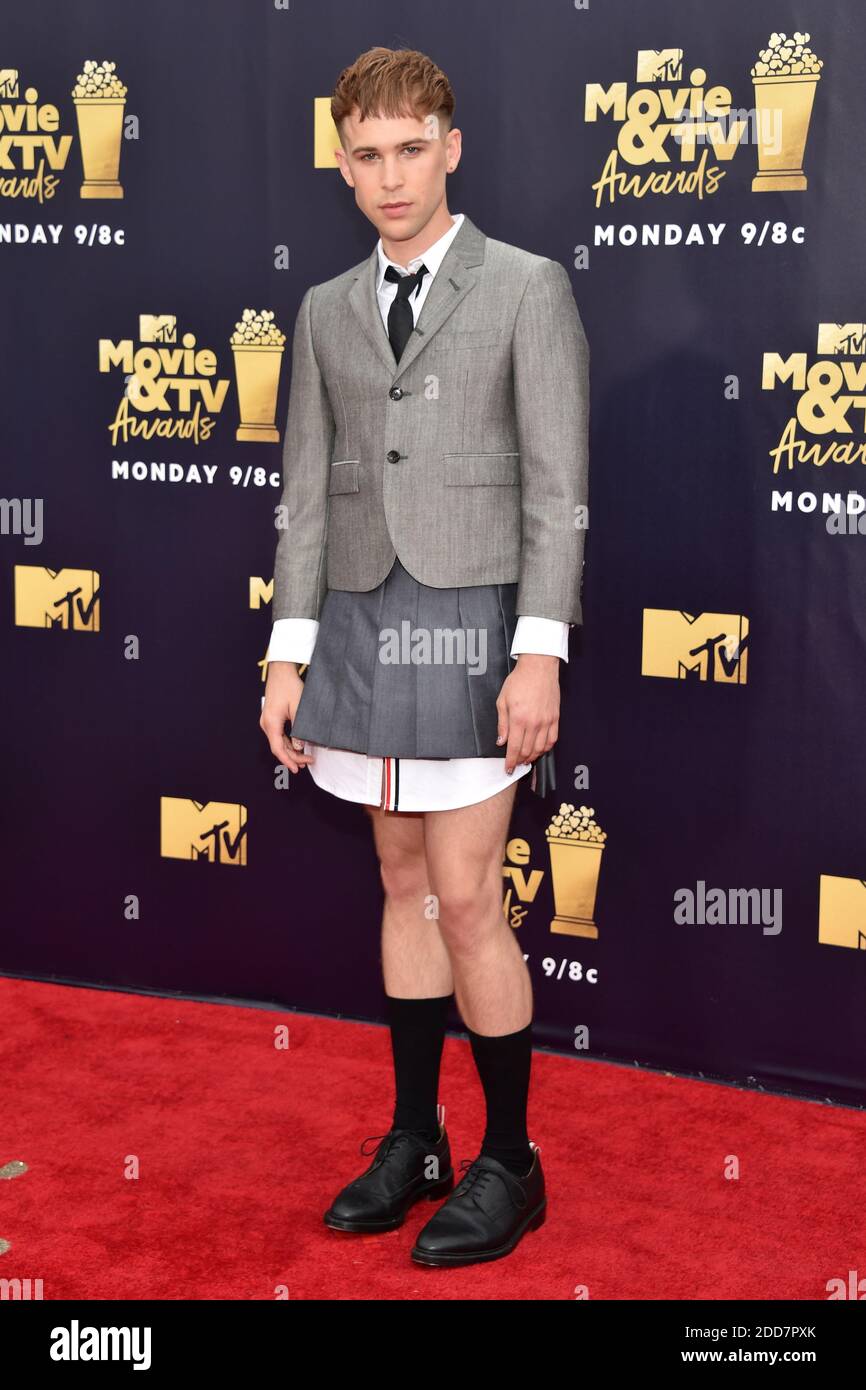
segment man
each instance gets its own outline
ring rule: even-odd
[[[342,145],[336,152],[341,174],[381,238],[367,261],[304,294],[295,328],[266,693],[261,723],[274,757],[294,773],[307,766],[319,787],[365,805],[372,820],[385,897],[381,950],[396,1083],[395,1114],[369,1168],[340,1192],[323,1218],[334,1230],[379,1232],[400,1225],[414,1201],[451,1194],[415,1238],[414,1261],[447,1266],[499,1258],[545,1219],[546,1195],[538,1148],[527,1137],[526,1114],[531,1055],[532,990],[522,952],[502,913],[502,859],[518,779],[551,754],[559,728],[559,662],[567,658],[568,629],[582,620],[583,516],[587,500],[588,346],[564,266],[487,237],[465,216],[448,212],[445,180],[461,159],[461,132],[452,126],[454,98],[446,76],[420,52],[374,48],[341,73],[330,106]],[[437,1111],[439,1065],[452,993],[466,1027],[485,1094],[488,1119],[481,1150],[455,1184],[448,1137]],[[456,663],[431,641],[443,632],[460,639]]]

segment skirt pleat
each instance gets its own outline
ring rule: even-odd
[[[291,735],[324,746],[362,752],[371,756],[434,759],[505,756],[506,748],[496,744],[497,723],[496,698],[514,662],[509,653],[516,626],[516,583],[443,588],[421,585],[397,559],[383,583],[367,593],[329,589],[323,602],[317,639]],[[445,640],[438,654],[431,645],[430,661],[405,660],[412,650],[412,634],[420,631],[433,638],[436,632],[463,634],[463,659],[445,660],[449,647]],[[381,635],[389,630],[395,633],[400,660],[382,661]]]

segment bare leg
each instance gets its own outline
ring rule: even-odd
[[[527,1027],[532,1017],[532,993],[530,977],[518,943],[503,913],[502,861],[516,790],[515,784],[477,804],[451,810],[424,812],[424,835],[429,882],[438,898],[440,932],[450,958],[457,1004],[465,1025],[478,1033],[491,1036],[510,1034]]]
[[[425,855],[424,813],[388,811],[366,806],[371,816],[385,899],[382,926],[382,953],[383,975],[386,994],[400,998],[423,999],[450,995],[454,988],[450,961],[435,914]]]

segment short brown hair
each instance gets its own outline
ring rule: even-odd
[[[341,122],[358,106],[361,120],[376,116],[390,118],[412,115],[421,120],[434,112],[446,129],[450,128],[455,106],[455,98],[448,78],[429,57],[416,50],[375,47],[361,54],[352,65],[341,71],[331,99],[331,115],[342,140]]]

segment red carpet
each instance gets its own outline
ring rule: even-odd
[[[357,1151],[365,1136],[384,1133],[391,1116],[390,1043],[385,1028],[291,1014],[0,979],[3,1095],[0,1167],[20,1159],[28,1171],[0,1182],[0,1235],[11,1247],[0,1258],[0,1277],[42,1279],[44,1299],[272,1299],[281,1284],[293,1299],[572,1299],[583,1284],[592,1299],[827,1299],[826,1281],[863,1267],[865,1114],[570,1057],[535,1053],[528,1133],[541,1147],[549,1194],[548,1221],[501,1261],[454,1270],[417,1268],[407,1258],[414,1235],[436,1207],[419,1203],[400,1230],[384,1236],[343,1236],[325,1229],[320,1216],[336,1190],[368,1164]],[[466,1041],[447,1039],[441,1089],[455,1162],[476,1156],[483,1129],[482,1096]],[[284,1023],[291,1033],[289,1050],[274,1049],[275,1030]],[[740,1159],[740,1180],[723,1178],[729,1154]],[[137,1160],[139,1177],[124,1176]]]

